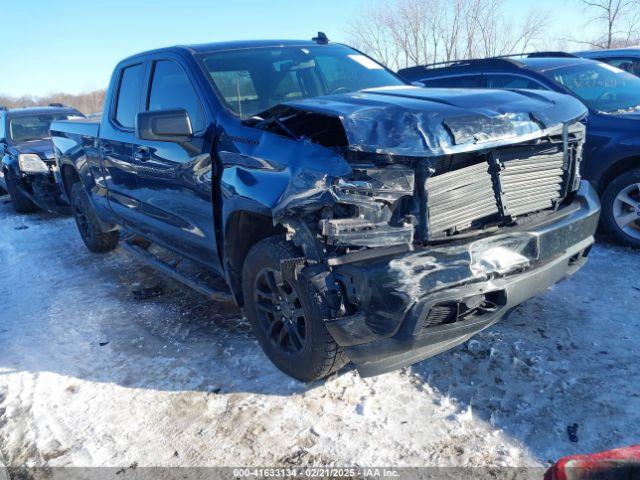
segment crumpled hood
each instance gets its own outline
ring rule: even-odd
[[[536,138],[546,134],[548,130],[560,127],[565,123],[577,120],[587,114],[587,109],[573,97],[553,92],[504,90],[464,89],[430,89],[418,87],[405,86],[380,88],[293,101],[280,105],[295,109],[339,118],[344,128],[350,149],[365,152],[412,156],[435,156],[494,147],[498,145]]]
[[[53,146],[53,142],[49,139],[41,139],[43,140],[38,140],[20,143],[11,145],[11,149],[12,149],[18,154],[36,154],[45,159],[54,159]]]

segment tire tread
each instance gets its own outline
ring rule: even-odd
[[[317,341],[315,351],[319,354],[313,369],[303,375],[296,375],[289,372],[284,372],[304,381],[312,381],[324,378],[334,373],[347,364],[349,360],[344,351],[336,342],[323,324],[318,324],[314,330],[319,330],[320,337]],[[276,235],[260,241],[251,248],[246,257],[243,272],[243,283],[245,294],[245,303],[247,292],[247,264],[265,255],[272,255],[276,258],[283,259],[301,256],[291,243],[286,242],[282,235]],[[306,294],[311,300],[315,300],[320,309],[322,320],[329,318],[329,311],[327,306],[315,291],[310,283],[306,282],[303,286],[306,290]]]
[[[601,222],[608,232],[616,238],[620,243],[631,247],[640,248],[640,241],[629,236],[619,229],[613,217],[612,207],[616,196],[624,187],[632,183],[640,183],[640,169],[632,169],[621,174],[609,183],[604,190],[602,197],[602,207]]]
[[[95,213],[89,201],[83,186],[80,182],[75,182],[71,189],[71,202],[73,207],[75,198],[80,197],[86,215],[92,224],[94,231],[94,239],[86,239],[81,233],[81,237],[87,248],[94,253],[102,253],[110,251],[117,247],[119,240],[119,231],[103,231]]]

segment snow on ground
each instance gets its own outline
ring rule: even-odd
[[[39,214],[16,217],[4,197],[0,202],[0,452],[9,465],[60,466],[196,465],[201,466],[274,465],[512,466],[545,465],[561,456],[638,443],[640,428],[640,348],[640,256],[637,251],[609,245],[597,245],[587,266],[578,275],[522,305],[507,318],[460,347],[403,370],[362,380],[352,368],[321,382],[303,385],[278,372],[262,353],[236,307],[207,301],[138,263],[120,249],[105,255],[90,254],[81,243],[72,219]],[[162,284],[163,296],[137,301],[131,291]],[[569,439],[568,427],[576,424],[576,438]]]

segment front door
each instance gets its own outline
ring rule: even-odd
[[[181,108],[188,112],[194,133],[191,140],[179,143],[173,142],[138,140],[134,150],[134,157],[137,162],[138,198],[141,204],[143,222],[146,235],[195,260],[217,269],[219,265],[216,242],[212,201],[212,176],[211,145],[205,133],[212,120],[206,118],[205,111],[189,77],[177,58],[169,58],[156,61],[152,64],[146,110],[153,111]]]

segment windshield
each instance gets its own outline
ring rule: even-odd
[[[243,119],[260,113],[280,103],[331,94],[351,92],[374,87],[405,85],[402,81],[379,64],[367,57],[347,47],[338,45],[299,47],[274,47],[236,50],[207,54],[201,57],[205,68],[227,106]]]
[[[609,65],[594,62],[593,64],[583,64],[549,70],[543,73],[565,87],[572,92],[591,109],[607,113],[624,113],[630,111],[640,110],[640,78]]]
[[[50,124],[56,120],[66,120],[70,116],[66,114],[60,115],[40,114],[38,115],[20,116],[10,119],[9,124],[9,139],[15,144],[36,140],[50,138]]]

